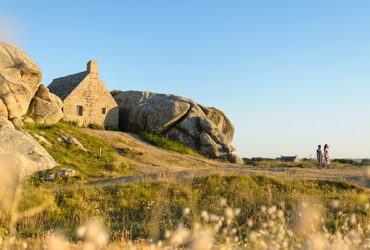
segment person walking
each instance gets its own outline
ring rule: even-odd
[[[317,168],[320,169],[322,168],[323,158],[323,154],[321,149],[321,145],[318,145],[317,154],[318,165]]]
[[[330,168],[328,169],[332,168],[331,165],[329,154],[328,149],[329,149],[329,145],[327,144],[325,144],[324,149],[324,167],[326,168]]]

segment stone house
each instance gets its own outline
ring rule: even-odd
[[[119,113],[119,109],[116,102],[98,75],[98,63],[95,61],[89,61],[87,64],[87,70],[82,72],[54,79],[48,87],[50,92],[58,96],[63,102],[63,106],[64,120],[71,121],[76,121],[81,126],[86,126],[90,124],[95,124],[106,127],[118,129]]]
[[[300,161],[298,156],[297,155],[295,156],[280,156],[282,157],[277,159],[284,162],[298,162]]]

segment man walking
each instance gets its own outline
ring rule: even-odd
[[[321,148],[321,145],[318,145],[317,154],[318,165],[317,168],[320,169],[321,169],[323,161],[323,156]]]

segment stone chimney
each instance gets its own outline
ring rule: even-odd
[[[92,60],[88,62],[87,65],[87,72],[92,73],[93,73],[97,74],[98,72],[98,62],[93,60]]]

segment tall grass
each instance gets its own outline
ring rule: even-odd
[[[259,224],[259,210],[263,205],[270,206],[284,203],[286,207],[286,212],[289,216],[299,202],[313,196],[317,199],[318,203],[328,206],[335,198],[346,204],[342,211],[347,214],[357,211],[357,205],[367,203],[362,200],[368,193],[363,188],[343,182],[319,181],[301,181],[292,183],[264,176],[223,176],[216,175],[198,178],[188,183],[164,182],[149,182],[123,185],[118,187],[79,187],[65,190],[61,189],[50,193],[47,188],[30,186],[26,189],[23,202],[27,208],[34,206],[43,200],[53,200],[53,206],[35,218],[22,220],[18,225],[19,233],[25,236],[37,236],[50,229],[57,229],[69,237],[73,238],[76,228],[92,217],[101,217],[110,232],[117,232],[130,231],[132,239],[152,237],[158,239],[162,238],[165,231],[174,229],[180,221],[183,207],[189,207],[194,213],[193,217],[189,222],[199,220],[202,209],[214,213],[220,213],[221,209],[217,205],[220,198],[225,198],[231,206],[243,209],[237,223],[242,224],[246,222],[247,218],[253,220],[254,224]],[[327,224],[331,231],[336,229],[330,210],[328,210]],[[358,218],[364,218],[367,214],[360,214]]]

